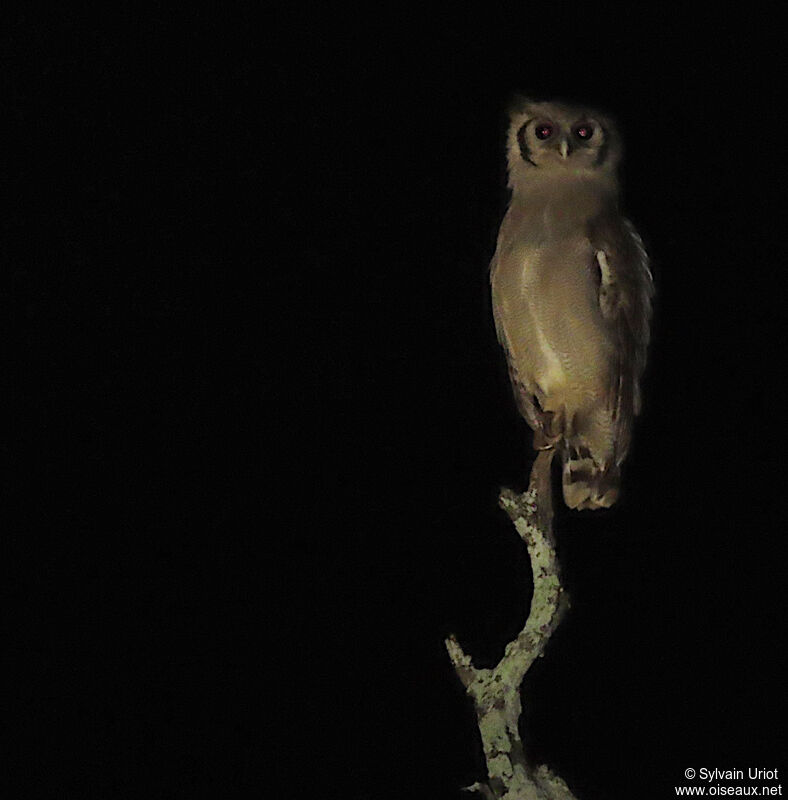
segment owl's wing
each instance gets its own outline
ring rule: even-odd
[[[611,209],[590,221],[588,228],[588,238],[595,252],[600,272],[599,301],[602,315],[610,324],[615,343],[617,358],[612,378],[611,395],[614,405],[617,448],[622,457],[628,448],[633,417],[640,412],[641,402],[639,382],[644,369],[650,332],[651,304],[654,288],[648,257],[640,237],[632,224],[618,214],[617,210]]]

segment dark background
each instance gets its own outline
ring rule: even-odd
[[[531,589],[527,554],[496,503],[499,486],[525,487],[531,435],[517,415],[492,324],[486,272],[506,203],[503,145],[506,105],[514,90],[601,106],[619,120],[627,147],[623,173],[625,208],[646,239],[658,289],[644,406],[616,508],[593,514],[556,509],[559,554],[573,608],[524,682],[523,734],[530,757],[557,770],[580,798],[670,798],[686,767],[785,769],[785,621],[781,388],[784,349],[778,178],[784,136],[776,108],[784,95],[776,41],[759,15],[684,18],[674,9],[603,13],[600,7],[524,4],[504,11],[271,13],[264,17],[210,11],[10,17],[3,33],[3,255],[9,370],[5,489],[9,689],[16,710],[10,779],[33,797],[342,796],[353,798],[451,798],[485,773],[474,716],[446,657],[442,639],[454,631],[479,665],[492,666],[524,621]]]

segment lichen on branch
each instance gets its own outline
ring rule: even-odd
[[[520,495],[506,488],[500,492],[499,503],[509,516],[528,549],[533,576],[533,595],[529,614],[524,626],[516,638],[506,646],[503,658],[493,669],[477,669],[454,635],[446,640],[447,651],[460,679],[474,703],[488,771],[488,780],[465,788],[491,800],[576,800],[565,783],[544,765],[534,769],[528,765],[518,726],[521,709],[520,686],[526,673],[537,657],[541,656],[549,639],[569,604],[561,585],[552,529],[553,516],[550,471],[554,450],[550,449],[539,453],[533,465],[528,490]]]

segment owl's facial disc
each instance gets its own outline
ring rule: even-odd
[[[516,121],[516,141],[521,160],[531,167],[547,170],[557,170],[563,175],[568,171],[575,175],[588,174],[606,165],[608,150],[608,138],[607,131],[602,122],[582,110],[561,108],[551,111],[535,108],[526,110]]]
[[[583,106],[530,100],[521,103],[510,114],[510,125],[507,135],[507,149],[510,171],[510,185],[515,188],[528,185],[530,181],[556,180],[562,182],[576,178],[613,180],[621,157],[620,142],[614,120]]]
[[[573,134],[575,129],[569,130],[567,124],[546,119],[537,119],[532,122],[532,134],[535,140],[534,145],[539,153],[547,156],[549,160],[554,162],[557,157],[559,164],[565,164],[574,151],[576,146],[582,143],[584,137],[588,138],[589,127],[582,128],[582,136]],[[533,164],[530,148],[527,153],[527,160]]]

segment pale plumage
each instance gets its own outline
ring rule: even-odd
[[[609,507],[617,499],[620,468],[629,447],[634,416],[641,410],[639,382],[645,365],[653,287],[647,256],[633,226],[620,215],[617,169],[621,154],[619,137],[611,120],[596,112],[559,103],[541,103],[520,99],[511,111],[507,148],[511,201],[499,232],[496,251],[490,268],[496,331],[504,348],[519,409],[534,430],[534,447],[559,447],[564,461],[563,485],[565,502],[572,508]]]

